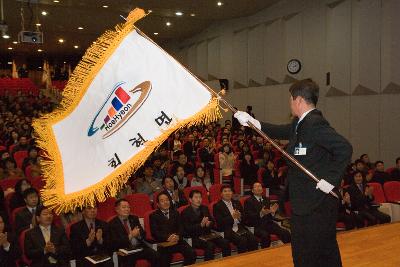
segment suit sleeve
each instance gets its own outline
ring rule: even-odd
[[[154,213],[150,215],[150,225],[151,233],[153,237],[156,241],[163,242],[167,240],[169,236],[169,234],[162,231],[160,231],[160,227],[157,226],[160,225],[158,218],[159,216],[155,213]]]
[[[84,253],[87,249],[86,239],[80,232],[80,230],[77,223],[76,223],[71,226],[71,230],[70,239],[72,245],[73,243],[72,249],[74,254],[76,255],[80,255]],[[93,246],[93,242],[92,244],[89,248]]]
[[[64,259],[68,259],[71,253],[69,243],[65,233],[64,230],[60,230],[60,241],[57,247],[56,248],[56,254],[60,257]]]
[[[40,258],[44,255],[44,248],[40,247],[36,247],[34,244],[32,234],[34,233],[31,231],[26,233],[25,238],[24,244],[25,248],[25,253],[28,258],[32,260]]]
[[[200,223],[196,223],[192,220],[191,219],[191,215],[188,209],[185,209],[182,213],[182,221],[181,219],[184,229],[185,233],[186,233],[190,236],[191,236],[200,231],[201,231],[201,227]]]
[[[145,232],[142,226],[141,225],[139,220],[137,216],[133,216],[132,218],[134,225],[139,227],[140,235],[140,236],[141,237],[137,238],[141,240],[145,238]]]
[[[292,128],[292,124],[276,125],[264,122],[260,122],[261,124],[261,130],[267,134],[267,135],[273,139],[288,140],[289,140]]]
[[[245,219],[244,222],[250,226],[253,226],[255,223],[260,217],[260,215],[258,211],[257,213],[256,207],[253,202],[249,199],[245,201],[244,206],[244,213],[243,215]]]
[[[217,223],[217,226],[222,229],[223,229],[229,226],[233,225],[233,219],[231,215],[224,212],[222,208],[220,202],[219,204],[215,204],[214,211],[214,217]]]

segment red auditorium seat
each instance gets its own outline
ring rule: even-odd
[[[28,151],[24,150],[25,151],[19,151],[15,152],[13,156],[15,161],[18,168],[22,168],[22,165],[25,158],[28,157]]]
[[[189,200],[189,195],[192,190],[197,190],[201,192],[202,196],[202,204],[207,206],[209,203],[207,191],[203,186],[197,186],[193,187],[188,187],[184,189],[184,193],[187,200]]]
[[[0,185],[3,190],[4,191],[9,188],[14,188],[16,183],[21,179],[18,178],[5,178],[7,179],[0,180]]]
[[[384,184],[384,191],[386,198],[388,202],[399,202],[400,200],[400,182],[398,181],[390,181],[385,183]]]
[[[40,177],[36,177],[32,178],[31,182],[32,186],[33,187],[39,191],[44,188],[45,184],[45,180],[44,182],[43,177],[39,176]]]
[[[136,194],[132,194],[125,196],[125,198],[129,203],[131,207],[131,213],[134,214],[139,217],[142,218],[144,217],[145,213],[152,210],[150,199],[148,195],[143,193],[134,193]]]
[[[27,229],[23,231],[22,231],[19,237],[19,246],[21,250],[22,258],[22,263],[26,265],[30,266],[31,262],[31,260],[27,258],[26,254],[25,253],[25,248],[24,244],[26,232],[30,230],[31,229]],[[21,265],[19,266],[23,266],[25,265]]]
[[[112,197],[108,198],[107,197],[106,201],[102,202],[98,204],[98,209],[97,218],[102,220],[104,221],[108,221],[109,218],[116,215],[115,208],[115,206],[116,198]]]
[[[10,222],[9,222],[15,232],[15,222],[16,214],[18,213],[26,207],[24,206],[16,208],[12,211],[12,213],[10,218]]]
[[[373,189],[374,201],[377,203],[382,203],[386,202],[386,200],[381,184],[377,183],[369,183],[367,184],[375,189]]]
[[[221,198],[221,193],[220,191],[223,184],[215,184],[210,187],[209,192],[210,202],[214,202],[220,200]]]

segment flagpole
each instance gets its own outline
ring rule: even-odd
[[[248,121],[247,124],[262,137],[268,141],[274,147],[299,168],[313,180],[317,183],[320,181],[313,173],[306,168],[291,155],[283,149],[274,141],[266,134],[255,126],[255,125]],[[162,48],[144,33],[134,25],[134,26],[138,33],[154,44],[172,58],[179,64],[195,78],[205,86],[213,96],[218,98],[218,100],[224,104],[230,110],[234,113],[238,111],[230,104],[220,96],[225,94],[225,90],[223,90],[218,94],[192,73],[177,60],[169,54]],[[337,193],[333,191],[330,191],[330,194],[338,199],[340,199]]]

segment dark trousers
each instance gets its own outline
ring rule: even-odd
[[[193,238],[192,240],[192,244],[193,248],[199,249],[203,249],[205,252],[204,256],[204,260],[206,261],[214,259],[215,248],[217,247],[221,249],[223,257],[230,256],[231,254],[231,250],[230,246],[229,241],[223,238],[220,238],[209,241],[205,241],[198,238]]]
[[[291,236],[289,231],[279,226],[279,225],[272,221],[265,221],[267,222],[263,222],[260,226],[256,227],[255,228],[254,235],[261,239],[261,248],[265,248],[269,247],[271,243],[270,234],[274,234],[278,236],[283,243],[289,243],[291,239]]]
[[[338,215],[338,221],[343,222],[345,225],[346,230],[351,230],[355,228],[355,227],[360,228],[364,227],[365,226],[363,218],[357,214],[356,214],[353,212],[348,213],[346,212],[340,212]]]
[[[137,260],[142,260],[140,259],[146,260],[150,263],[152,267],[156,267],[160,266],[159,261],[160,256],[159,255],[156,251],[146,246],[144,246],[142,251],[126,256],[118,256],[118,262],[120,267],[135,266]]]
[[[238,249],[238,253],[243,253],[249,251],[257,250],[258,248],[258,242],[256,238],[252,233],[247,230],[244,230],[244,233],[240,235],[231,230],[232,231],[225,231],[224,236],[224,238],[228,240],[234,244],[237,248]]]
[[[90,266],[103,267],[113,267],[114,265],[114,264],[111,256],[111,259],[105,262],[103,262],[98,264],[94,264],[85,259],[80,259],[76,261],[76,266],[79,267],[86,267]]]
[[[187,241],[178,241],[180,242],[176,245],[168,247],[158,247],[158,251],[160,255],[160,262],[159,266],[164,267],[169,267],[171,262],[172,256],[172,254],[176,253],[180,253],[184,256],[184,261],[183,265],[189,265],[194,264],[196,260],[196,256],[195,251],[185,242]]]
[[[389,223],[391,219],[392,218],[388,215],[381,212],[375,208],[371,208],[371,209],[364,210],[359,212],[358,215],[368,222],[368,226],[374,225],[380,223]]]
[[[336,239],[336,224],[338,212],[338,201],[327,195],[327,198],[313,211],[309,214],[305,215],[299,215],[293,214],[291,218],[291,241],[293,262],[295,267],[338,267],[342,266],[339,248]]]

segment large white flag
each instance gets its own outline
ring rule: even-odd
[[[129,15],[126,24],[117,27],[115,31],[105,32],[88,50],[80,63],[75,69],[63,93],[63,98],[60,108],[33,123],[38,136],[38,145],[48,153],[48,158],[43,165],[46,185],[42,193],[44,204],[55,208],[58,212],[70,210],[76,207],[91,204],[95,201],[104,201],[106,197],[115,195],[128,178],[132,171],[137,170],[154,150],[174,131],[182,127],[214,121],[220,117],[217,98],[208,88],[174,59],[133,26],[133,22],[140,18],[144,14],[142,10],[136,10]]]

